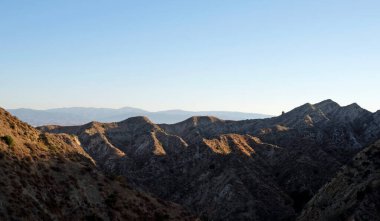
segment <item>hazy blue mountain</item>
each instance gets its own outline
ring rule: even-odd
[[[146,116],[154,122],[157,123],[176,123],[194,116],[214,116],[224,120],[234,120],[257,119],[271,117],[270,115],[251,113],[220,111],[199,111],[201,112],[178,110],[169,110],[165,111],[151,112],[136,108],[126,107],[118,109],[104,108],[78,107],[72,107],[70,108],[59,108],[44,110],[27,109],[23,108],[19,109],[9,109],[8,111],[10,112],[21,120],[26,122],[34,126],[49,125],[53,124],[56,125],[81,125],[92,121],[107,122],[117,122],[131,117],[140,116]]]

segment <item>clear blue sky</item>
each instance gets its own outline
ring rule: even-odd
[[[39,109],[74,106],[113,107],[131,106],[152,110],[175,109],[200,110],[230,110],[276,114],[306,102],[316,102],[330,98],[344,105],[355,102],[372,111],[380,109],[380,1],[336,0],[265,1],[261,0],[186,0],[117,1],[75,0],[1,0],[0,5],[0,106],[7,108],[29,107]]]

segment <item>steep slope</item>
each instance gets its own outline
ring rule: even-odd
[[[348,165],[343,167],[335,177],[318,192],[308,204],[298,219],[299,221],[303,220],[307,221],[316,220],[369,220],[373,221],[380,220],[380,140],[374,144],[365,149],[355,156],[354,160]]]
[[[153,156],[158,155],[171,155],[187,147],[187,143],[177,136],[168,134],[159,127],[151,122],[147,117],[134,117],[117,123],[104,123],[94,122],[81,126],[72,126],[68,127],[52,126],[40,127],[39,129],[43,131],[47,131],[55,133],[63,133],[74,134],[78,136],[84,149],[97,161],[99,166],[110,172],[116,170],[114,161],[122,158],[135,159],[134,161],[138,161],[143,162]]]
[[[260,157],[269,155],[279,147],[261,143],[257,138],[235,135],[225,135],[216,140],[205,140],[199,145],[192,145],[177,154],[169,155],[156,155],[143,162],[135,159],[123,158],[124,161],[120,162],[121,168],[119,172],[128,178],[134,185],[161,197],[184,205],[203,217],[213,220],[261,220],[268,216],[273,220],[279,220],[291,217],[295,214],[291,207],[292,201],[273,181],[267,171],[266,162]]]
[[[193,124],[194,117],[185,121],[170,125],[166,124],[160,124],[159,126],[172,134],[187,138],[186,141],[191,140],[197,137],[209,137],[227,133],[250,134],[254,135],[288,130],[293,129],[303,130],[309,128],[324,129],[328,127],[344,126],[351,130],[357,130],[354,132],[365,134],[369,133],[367,128],[374,118],[378,119],[379,113],[371,113],[356,104],[354,104],[343,107],[331,100],[326,100],[316,104],[307,103],[279,116],[265,119],[261,119],[237,121],[225,121],[217,119],[210,120],[209,117],[196,117],[204,120],[202,124]],[[376,138],[378,132],[372,136]],[[374,128],[378,128],[378,125],[373,125]],[[358,126],[366,126],[361,128]]]
[[[305,104],[277,117],[266,119],[235,121],[226,121],[213,117],[203,116],[193,117],[179,123],[154,125],[149,119],[142,117],[132,118],[118,123],[104,124],[92,124],[76,127],[44,127],[40,129],[57,133],[64,132],[77,135],[84,149],[95,159],[101,159],[99,163],[105,171],[125,176],[133,186],[158,196],[184,205],[199,215],[214,220],[292,220],[301,212],[305,204],[334,176],[340,167],[350,162],[353,156],[380,136],[379,112],[373,114],[355,105],[342,107],[330,99],[316,104]],[[105,142],[122,153],[111,160],[100,158],[96,150],[103,148]],[[103,143],[91,142],[94,137],[102,137]],[[106,166],[101,162],[110,162]]]
[[[190,145],[177,136],[170,135],[144,117],[128,119],[114,124],[93,124],[80,127],[44,127],[40,129],[56,132],[74,132],[78,136],[86,150],[90,149],[85,145],[89,134],[101,134],[115,147],[125,154],[117,160],[113,160],[112,172],[109,167],[103,168],[114,173],[124,175],[132,185],[168,200],[176,202],[186,206],[204,218],[209,218],[215,220],[240,220],[255,219],[262,220],[269,216],[272,220],[290,219],[295,216],[292,207],[292,199],[283,192],[276,184],[269,173],[269,166],[265,160],[270,158],[279,147],[261,142],[258,138],[234,134],[222,135],[215,139],[202,139],[199,143]],[[217,119],[209,118],[204,122],[203,119],[195,118],[190,123],[197,125]],[[95,152],[90,152],[94,159],[98,158]],[[102,143],[90,148],[102,148]]]
[[[210,116],[194,116],[182,122],[175,124],[170,125],[164,124],[158,125],[166,131],[171,134],[175,134],[179,136],[189,143],[196,143],[202,141],[203,138],[208,138],[217,135],[224,134],[225,130],[226,121]]]
[[[276,181],[286,193],[293,198],[295,211],[300,211],[305,203],[331,178],[340,167],[350,161],[353,156],[365,146],[373,141],[375,137],[380,137],[380,124],[376,124],[376,117],[378,113],[373,114],[361,108],[356,104],[342,107],[329,99],[316,104],[306,104],[296,108],[289,112],[274,118],[259,120],[235,121],[225,121],[203,117],[203,124],[193,124],[194,118],[172,125],[160,125],[165,130],[182,137],[189,143],[198,143],[204,138],[212,139],[222,134],[230,133],[249,134],[258,137],[267,143],[271,143],[283,147],[279,154],[271,160],[272,168]]]
[[[148,195],[135,191],[128,186],[123,179],[115,180],[105,176],[97,170],[95,163],[81,147],[79,142],[75,137],[63,134],[54,135],[46,133],[42,133],[28,125],[21,122],[2,109],[0,109],[0,174],[2,178],[0,182],[0,216],[1,220],[139,220],[170,219],[175,220],[182,219],[187,220],[194,219],[177,205],[153,198]]]

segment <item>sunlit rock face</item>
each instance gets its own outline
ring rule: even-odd
[[[201,217],[216,220],[294,220],[301,212],[307,202],[327,183],[333,178],[341,167],[349,163],[356,154],[380,138],[379,112],[371,113],[354,104],[342,107],[330,99],[316,104],[305,104],[279,116],[265,119],[237,121],[225,121],[214,117],[206,116],[193,117],[177,124],[155,124],[145,117],[131,118],[118,123],[102,123],[73,127],[40,127],[41,130],[57,133],[69,133],[78,137],[83,147],[104,171],[124,176],[133,186],[163,198],[183,205]]]
[[[105,159],[104,167],[114,168],[113,160],[122,158],[125,154],[110,143],[100,132],[104,130],[98,122],[78,128],[68,128],[67,132],[73,129],[78,132],[84,130],[82,139],[72,135],[44,133],[20,121],[2,109],[0,109],[0,173],[1,177],[0,184],[0,220],[8,221],[15,220],[94,220],[156,220],[162,218],[173,220],[198,220],[178,205],[155,198],[148,194],[136,191],[122,178],[117,179],[103,174],[95,164]],[[86,152],[80,145],[87,146]],[[91,156],[97,156],[94,160]],[[49,127],[53,129],[57,127]]]

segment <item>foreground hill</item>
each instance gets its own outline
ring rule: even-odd
[[[41,130],[56,133],[67,133],[77,136],[86,152],[92,156],[104,171],[126,177],[133,186],[163,198],[185,206],[205,219],[218,220],[294,220],[300,213],[305,205],[337,172],[344,165],[350,162],[353,156],[370,144],[380,138],[380,112],[373,113],[366,111],[356,104],[342,107],[330,99],[316,104],[305,104],[275,118],[238,121],[229,121],[207,116],[192,117],[182,122],[174,124],[155,124],[145,117],[135,117],[116,123],[101,123],[95,122],[80,126],[65,127],[55,126],[40,127]]]
[[[2,178],[0,182],[0,220],[161,220],[166,219],[177,220],[181,219],[186,220],[194,219],[177,205],[160,200],[143,193],[134,190],[120,178],[115,179],[105,176],[97,169],[96,164],[92,159],[82,148],[79,141],[76,137],[63,134],[54,135],[46,133],[42,133],[13,117],[6,111],[0,108],[0,174]]]
[[[369,220],[373,221],[380,220],[380,140],[357,154],[351,163],[343,167],[335,177],[319,191],[307,205],[298,220],[303,220],[307,221],[312,220],[351,220],[360,221]]]
[[[174,110],[151,112],[136,108],[127,107],[118,109],[104,108],[88,108],[75,107],[71,108],[60,108],[44,110],[25,109],[25,108],[7,110],[20,119],[32,125],[37,126],[52,124],[69,126],[70,125],[79,125],[91,122],[91,121],[110,122],[120,121],[131,117],[142,116],[146,116],[156,123],[174,123],[182,121],[192,116],[199,115],[211,115],[216,116],[222,119],[231,120],[256,119],[270,117],[270,115],[251,113],[220,111],[202,111],[198,112],[178,110]]]

